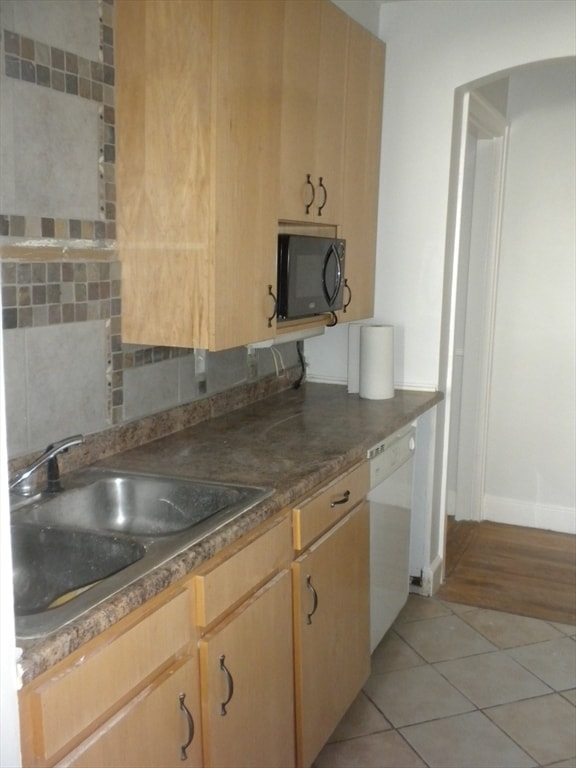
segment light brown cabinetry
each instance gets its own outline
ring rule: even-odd
[[[187,764],[196,768],[201,766],[201,732],[195,725],[200,721],[199,678],[189,608],[189,592],[180,588],[163,594],[112,627],[26,686],[20,693],[20,707],[22,727],[22,754],[24,766],[49,766],[57,764],[99,768],[180,764],[182,746],[187,744]],[[187,712],[179,704],[182,693]],[[146,735],[140,730],[146,722]]]
[[[349,34],[346,99],[346,113],[341,230],[342,236],[346,241],[346,278],[350,290],[349,303],[345,313],[341,313],[340,320],[349,321],[372,317],[374,310],[374,288],[378,203],[385,46],[382,42],[357,24],[350,23]]]
[[[216,768],[263,766],[270,768],[289,768],[294,765],[293,658],[290,572],[284,570],[254,595],[238,610],[201,639],[200,647],[203,713],[206,765]]]
[[[365,500],[369,479],[368,463],[363,463],[322,487],[293,508],[273,516],[198,567],[180,583],[169,588],[25,686],[20,693],[23,765],[32,767],[116,768],[188,765],[192,768],[285,768],[309,766],[364,683],[369,671],[368,515]]]
[[[289,565],[292,556],[290,516],[285,514],[264,524],[253,534],[209,562],[194,576],[197,611],[196,620],[203,633],[199,643],[202,695],[202,716],[205,766],[215,768],[290,768],[295,762],[292,614],[292,598]]]
[[[296,519],[306,520],[308,510],[312,522],[308,527],[302,526],[306,532],[300,539],[300,544],[305,547],[309,540],[314,540],[294,562],[293,567],[297,765],[303,768],[310,766],[367,679],[370,670],[369,623],[369,526],[368,505],[364,498],[368,488],[368,466],[363,464],[347,476],[343,477],[295,510]]]
[[[280,102],[284,3],[279,0],[146,0],[142,2],[119,0],[115,5],[116,28],[117,240],[122,267],[123,341],[142,344],[224,349],[271,337],[268,317],[274,312],[267,286],[275,286],[280,144]]]
[[[278,218],[285,221],[314,222],[336,225],[340,223],[342,208],[342,160],[344,144],[344,120],[348,31],[349,19],[333,4],[325,0],[287,0],[284,25],[284,60],[282,84],[281,164],[280,169],[281,186]]]
[[[188,657],[170,667],[73,752],[57,764],[58,768],[102,768],[110,766],[117,768],[175,768],[182,766],[201,768],[202,762],[199,715],[200,705],[197,691],[193,700],[190,694],[190,680],[198,679],[197,664]],[[196,712],[196,722],[191,713]]]

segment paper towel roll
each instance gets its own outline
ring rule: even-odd
[[[370,399],[386,399],[394,397],[394,331],[393,326],[381,325],[365,325],[360,328],[360,360],[359,393],[361,398]]]

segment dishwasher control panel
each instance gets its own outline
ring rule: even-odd
[[[409,425],[394,433],[369,449],[366,456],[370,461],[370,487],[374,489],[414,455],[416,443],[415,437],[416,433],[414,425]]]

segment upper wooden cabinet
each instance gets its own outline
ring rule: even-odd
[[[117,224],[118,249],[122,263],[123,341],[143,344],[224,349],[271,337],[268,317],[273,314],[273,301],[268,295],[268,285],[275,285],[279,176],[283,14],[283,0],[141,0],[119,0],[115,5],[116,24]]]
[[[350,289],[349,304],[345,313],[340,314],[340,320],[349,321],[372,317],[374,310],[374,286],[376,247],[384,74],[385,47],[383,43],[360,26],[350,23],[349,34],[346,100],[346,123],[344,153],[343,194],[341,233],[346,242],[346,279]]]
[[[378,189],[384,46],[328,0],[117,0],[116,9],[117,244],[122,265],[123,341],[136,344],[224,349],[260,341],[275,335],[273,294],[275,290],[278,221],[327,226],[347,240],[347,277],[352,299],[341,320],[353,320],[372,316]]]
[[[287,0],[284,25],[284,60],[282,84],[282,130],[280,175],[281,185],[278,218],[287,221],[324,223],[334,226],[340,223],[342,211],[342,186],[348,33],[349,18],[328,0]]]

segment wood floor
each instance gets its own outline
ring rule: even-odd
[[[449,519],[447,535],[446,568],[446,580],[436,595],[442,599],[568,624],[576,624],[576,536],[484,521],[480,523]]]

